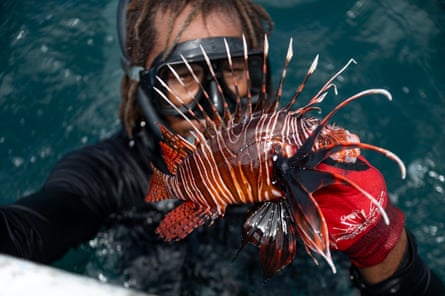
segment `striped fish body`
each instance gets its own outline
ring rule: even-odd
[[[358,190],[386,215],[375,198],[343,177],[317,169],[318,165],[329,157],[341,162],[354,163],[359,156],[361,149],[373,150],[383,154],[398,163],[404,176],[405,170],[403,163],[397,156],[382,148],[360,142],[358,136],[328,122],[335,113],[350,102],[370,94],[379,94],[391,99],[391,95],[384,89],[369,89],[345,99],[321,119],[307,115],[325,98],[329,89],[335,87],[332,81],[345,70],[349,63],[334,75],[306,105],[296,110],[292,108],[307,79],[315,71],[318,55],[295,95],[286,106],[279,108],[279,94],[270,101],[264,92],[257,104],[262,107],[253,113],[251,106],[238,105],[233,117],[227,109],[222,119],[216,112],[206,119],[206,125],[194,125],[195,140],[192,144],[160,124],[163,140],[160,144],[169,173],[165,173],[153,166],[153,174],[146,200],[152,202],[173,198],[184,200],[181,204],[169,212],[161,222],[156,231],[165,241],[180,240],[202,225],[223,216],[228,205],[247,204],[255,203],[255,207],[248,214],[244,226],[242,246],[250,242],[259,247],[264,277],[268,278],[290,263],[295,257],[297,236],[301,237],[309,254],[313,252],[323,257],[335,273],[335,268],[330,254],[328,229],[322,213],[312,193],[331,184],[348,184]],[[284,73],[277,93],[281,92]],[[170,103],[168,97],[164,96],[165,100]]]
[[[205,143],[200,143],[193,152],[188,155],[177,168],[173,176],[167,177],[170,190],[170,196],[175,196],[183,200],[189,200],[201,206],[209,209],[212,214],[223,215],[227,205],[260,202],[277,199],[283,197],[283,193],[272,184],[272,163],[273,149],[283,142],[282,131],[282,122],[277,120],[280,116],[269,114],[265,114],[256,118],[252,118],[244,124],[237,124],[231,128],[223,128]]]
[[[263,202],[285,198],[283,190],[275,184],[273,168],[273,161],[276,156],[291,157],[305,141],[319,124],[319,120],[313,117],[305,117],[286,111],[282,110],[272,113],[259,114],[250,118],[247,122],[235,124],[229,128],[221,128],[210,139],[193,147],[182,138],[163,129],[164,137],[170,139],[174,146],[162,145],[167,164],[172,175],[164,174],[154,167],[154,174],[147,199],[151,201],[157,201],[169,198],[176,198],[189,202],[180,206],[178,210],[171,215],[182,223],[167,218],[158,230],[159,235],[168,240],[175,240],[183,238],[196,227],[200,226],[208,220],[223,216],[227,205]],[[326,126],[314,148],[333,144],[340,139],[344,141],[355,138],[358,142],[358,137],[341,128],[333,126]],[[189,224],[185,221],[194,215],[187,207],[191,207],[201,218],[198,224],[193,219]],[[351,155],[356,154],[356,150],[344,150],[343,154]],[[179,216],[177,211],[188,210]]]
[[[288,121],[283,120],[289,115],[284,112],[277,112],[273,114],[264,114],[251,118],[248,122],[236,124],[230,128],[222,128],[211,138],[205,143],[200,143],[194,148],[177,153],[184,156],[175,167],[172,167],[172,175],[163,174],[156,169],[156,176],[161,177],[167,191],[153,189],[149,195],[151,200],[161,200],[168,197],[175,197],[186,201],[190,201],[206,209],[213,214],[223,215],[227,205],[261,202],[283,198],[283,192],[273,184],[272,159],[276,149],[284,144],[288,146],[301,145],[302,140],[297,137],[301,132],[296,132],[297,126],[302,127],[300,118],[290,115]],[[174,140],[181,143],[180,147],[190,146],[178,137]],[[161,192],[166,196],[155,196],[153,192]],[[164,145],[164,151],[169,150]]]

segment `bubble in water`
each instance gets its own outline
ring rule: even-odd
[[[17,36],[16,39],[19,40],[23,38],[25,34],[25,31],[24,30],[20,30],[20,31]]]
[[[13,157],[12,160],[13,165],[16,167],[20,167],[22,164],[23,166],[24,160],[22,157]]]

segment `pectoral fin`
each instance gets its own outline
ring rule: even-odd
[[[290,210],[295,221],[297,230],[304,243],[308,254],[312,256],[311,251],[323,257],[330,266],[333,272],[336,272],[330,252],[329,235],[326,221],[322,212],[312,195],[315,190],[335,181],[329,173],[309,170],[290,170],[284,177],[284,181],[287,199],[290,206]],[[317,264],[317,260],[313,257],[314,260]]]
[[[249,242],[260,248],[260,261],[262,268],[265,281],[293,261],[296,253],[296,230],[286,200],[280,200],[272,202],[266,202],[253,209],[249,214],[244,224],[244,235],[241,249]]]

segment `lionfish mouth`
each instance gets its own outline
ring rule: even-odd
[[[154,166],[146,201],[154,202],[174,197],[185,201],[167,214],[157,229],[157,233],[167,241],[182,239],[201,226],[223,216],[228,205],[239,204],[256,204],[245,221],[242,247],[250,242],[260,249],[260,259],[265,280],[294,261],[296,254],[297,237],[301,238],[309,255],[317,254],[327,261],[334,273],[336,269],[330,253],[330,234],[322,211],[313,196],[314,192],[334,184],[344,184],[356,190],[370,206],[378,210],[385,221],[389,225],[388,216],[377,198],[344,176],[317,169],[318,165],[333,156],[337,161],[354,162],[358,158],[361,149],[372,150],[384,155],[398,164],[404,178],[406,170],[402,161],[390,151],[370,144],[362,143],[345,129],[327,123],[335,113],[348,104],[362,97],[378,94],[391,100],[391,94],[383,89],[367,89],[342,101],[320,120],[307,115],[310,111],[316,110],[331,89],[337,92],[334,81],[354,60],[352,59],[328,80],[306,105],[295,110],[293,108],[307,81],[318,65],[318,54],[314,59],[305,77],[288,103],[280,108],[280,100],[287,69],[293,54],[291,38],[280,81],[275,96],[266,94],[265,79],[255,109],[249,96],[247,105],[242,105],[239,94],[235,113],[230,111],[226,101],[221,115],[215,109],[203,119],[198,119],[186,105],[174,106],[191,127],[185,137],[172,133],[167,127],[160,126],[163,136],[160,146],[170,174],[165,174]],[[264,40],[263,78],[267,73],[268,40]],[[162,89],[154,88],[168,104],[173,105]],[[211,73],[212,66],[205,51],[201,47]],[[230,50],[227,46],[227,60],[231,64]],[[168,92],[166,82],[159,80]],[[178,108],[185,108],[187,112],[181,112]],[[185,65],[190,64],[183,58]],[[248,54],[244,58],[247,64]],[[197,107],[203,109],[197,101]]]

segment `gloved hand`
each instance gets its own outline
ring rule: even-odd
[[[397,243],[404,227],[404,214],[392,204],[389,199],[384,179],[380,172],[367,161],[364,157],[360,156],[355,163],[341,163],[330,159],[318,165],[318,169],[339,175],[351,181],[373,196],[381,204],[389,219],[389,225],[386,225],[381,212],[365,195],[349,185],[343,184],[336,184],[328,186],[314,193],[314,197],[318,203],[327,223],[330,236],[331,249],[338,250],[346,253],[354,265],[359,268],[363,268],[373,266],[382,262]]]

